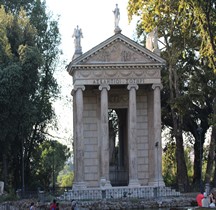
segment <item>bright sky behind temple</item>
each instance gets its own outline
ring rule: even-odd
[[[122,33],[132,39],[135,29],[135,25],[134,20],[130,25],[128,21],[127,10],[127,6],[128,0],[64,0],[58,1],[50,0],[46,0],[48,9],[54,13],[54,15],[60,14],[59,26],[62,40],[63,51],[65,58],[70,60],[74,52],[74,44],[72,36],[74,29],[78,25],[82,30],[83,34],[83,38],[81,42],[83,53],[89,50],[114,34],[114,16],[113,12],[117,3],[120,10],[120,21],[119,25],[122,30]]]

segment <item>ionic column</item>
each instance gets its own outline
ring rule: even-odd
[[[84,144],[83,125],[83,91],[85,90],[85,86],[79,85],[81,86],[75,86],[73,91],[74,91],[74,103],[75,108],[74,113],[74,127],[75,137],[74,141],[75,157],[75,178],[73,186],[73,188],[79,189],[86,188],[86,184],[84,181]]]
[[[101,91],[101,117],[100,121],[101,127],[101,134],[100,132],[101,138],[101,173],[100,186],[103,187],[111,187],[110,181],[109,178],[109,138],[108,111],[108,91],[110,90],[110,86],[105,84],[103,84],[99,86],[99,90]]]
[[[129,159],[129,186],[132,187],[140,186],[138,179],[137,162],[137,140],[136,125],[137,121],[136,104],[136,90],[138,90],[138,85],[130,84],[126,87],[129,91],[129,105],[128,124],[128,139]]]
[[[161,135],[161,100],[160,93],[162,86],[161,84],[154,84],[152,85],[153,93],[153,124],[154,142],[154,164],[153,162],[154,168],[154,172],[155,170],[153,181],[154,179],[154,185],[159,187],[160,186],[165,186],[162,176],[162,154]]]

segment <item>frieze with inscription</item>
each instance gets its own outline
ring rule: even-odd
[[[124,79],[120,79],[114,78],[116,79],[97,79],[93,80],[93,84],[97,85],[102,84],[109,84],[113,85],[114,84],[118,85],[123,84],[145,84],[145,79],[141,78],[134,78]]]

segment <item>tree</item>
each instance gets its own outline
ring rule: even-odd
[[[0,6],[5,5],[6,11],[2,8],[0,14],[2,18],[0,24],[0,42],[4,44],[0,48],[0,58],[2,58],[0,62],[0,93],[1,91],[0,104],[1,108],[0,115],[0,129],[1,137],[0,141],[3,142],[4,147],[2,151],[0,161],[2,168],[3,174],[2,178],[5,182],[7,190],[8,184],[7,177],[14,177],[10,183],[15,189],[22,186],[23,189],[25,184],[28,186],[30,174],[32,154],[38,146],[42,142],[48,138],[48,124],[55,126],[54,117],[55,117],[52,105],[53,100],[57,97],[58,91],[57,83],[53,75],[58,59],[60,52],[58,48],[60,41],[60,37],[57,22],[46,14],[46,5],[39,0],[35,1],[31,0],[21,1],[6,1],[0,0]]]
[[[213,72],[211,68],[202,63],[202,59],[198,59],[198,60],[192,63],[192,65],[187,65],[187,69],[190,69],[190,73],[187,80],[188,81],[187,88],[187,94],[185,94],[183,103],[182,107],[185,107],[184,112],[184,130],[189,132],[193,135],[195,139],[194,146],[194,156],[195,154],[194,163],[194,177],[193,182],[198,184],[202,177],[201,170],[202,170],[203,146],[205,141],[205,137],[206,133],[212,124],[210,123],[210,119],[214,111],[214,98],[216,94],[216,76]],[[211,150],[215,147],[211,144],[214,147],[210,147],[209,155],[212,156]],[[209,166],[207,168],[207,174],[211,174]],[[201,126],[201,133],[198,126],[196,125]],[[207,183],[210,181],[206,179]],[[207,165],[211,164],[209,162]],[[198,124],[198,120],[200,121]]]
[[[162,122],[166,125],[171,127],[172,134],[176,141],[177,180],[179,185],[183,185],[186,190],[188,188],[188,184],[187,171],[185,160],[182,154],[184,153],[183,138],[183,130],[191,132],[195,139],[194,149],[195,153],[194,176],[194,183],[200,180],[201,169],[200,166],[201,159],[199,154],[203,152],[203,146],[205,133],[209,127],[208,119],[212,111],[212,96],[214,96],[214,91],[208,90],[208,81],[215,81],[203,70],[206,69],[205,62],[205,58],[200,59],[197,49],[202,41],[194,28],[195,24],[191,26],[190,18],[179,12],[180,8],[179,1],[142,0],[134,1],[130,0],[128,6],[129,20],[134,15],[140,16],[139,26],[144,30],[148,32],[152,31],[156,26],[157,28],[160,39],[163,50],[162,55],[167,61],[167,75],[165,70],[162,76],[164,87],[162,91]],[[190,23],[190,30],[182,30],[181,24],[185,22]],[[203,129],[202,135],[200,139],[197,130],[199,120]],[[211,94],[206,96],[207,89]],[[189,9],[187,13],[192,13]],[[202,79],[206,77],[204,81]]]
[[[69,163],[65,165],[63,170],[61,171],[60,172],[57,178],[58,184],[61,187],[71,187],[73,183],[74,178],[74,174],[72,170],[72,165]]]
[[[199,50],[201,57],[207,57],[209,61],[209,66],[213,68],[216,74],[216,37],[215,33],[216,29],[216,4],[214,0],[198,1],[200,0],[180,0],[179,3],[179,10],[182,15],[188,19],[184,19],[190,21],[183,21],[181,25],[183,30],[192,30],[191,25],[194,25],[193,30],[195,29],[197,34],[201,37],[201,42]],[[212,146],[209,155],[206,173],[205,181],[209,183],[210,179],[209,174],[211,174],[212,163],[214,158],[215,142],[214,144],[216,130],[215,123],[213,123],[211,143]],[[216,112],[214,107],[214,113]],[[216,99],[213,100],[216,101]]]
[[[45,141],[37,147],[37,150],[35,150],[32,159],[33,164],[31,166],[31,171],[30,176],[31,180],[38,180],[41,182],[36,182],[30,183],[34,186],[28,186],[33,188],[34,189],[39,186],[44,189],[47,190],[51,187],[55,188],[57,179],[59,173],[64,167],[67,160],[70,156],[71,155],[68,147],[64,145],[63,145],[57,141]]]
[[[216,37],[215,33],[216,27],[216,4],[214,0],[201,0],[203,1],[197,0],[180,0],[179,3],[178,8],[181,15],[184,18],[181,24],[182,29],[185,31],[189,31],[196,30],[196,33],[202,38],[201,41],[199,49],[200,55],[204,57],[207,57],[209,61],[210,67],[212,67],[216,74]],[[193,25],[193,27],[190,26]]]
[[[58,88],[56,80],[53,75],[57,64],[60,52],[58,47],[60,42],[60,36],[57,21],[51,19],[46,13],[46,5],[40,1],[33,2],[33,6],[30,19],[32,23],[37,29],[37,45],[43,57],[43,64],[39,70],[40,79],[38,86],[38,93],[34,95],[34,99],[37,106],[37,112],[35,116],[35,120],[29,136],[26,142],[26,146],[28,149],[25,154],[26,160],[27,169],[29,169],[28,165],[30,162],[31,154],[34,149],[34,145],[36,145],[44,140],[49,137],[47,130],[48,129],[47,125],[51,124],[55,127],[55,115],[53,110],[52,103],[57,96],[58,92]],[[26,171],[26,175],[28,178],[28,171]]]
[[[179,39],[182,40],[182,34],[180,30],[176,27],[182,19],[178,14],[177,7],[177,3],[174,1],[163,1],[163,3],[159,0],[154,1],[150,0],[147,1],[143,0],[135,1],[131,0],[128,5],[129,19],[135,14],[140,16],[140,24],[143,29],[147,32],[152,31],[156,26],[157,28],[159,37],[164,37],[163,46],[165,47],[164,56],[166,58],[167,64],[168,78],[167,83],[169,87],[169,104],[172,121],[172,131],[176,141],[176,149],[177,173],[177,180],[179,188],[182,187],[187,190],[189,186],[189,182],[187,172],[186,163],[183,155],[184,151],[183,143],[182,130],[182,120],[175,103],[181,95],[180,92],[179,73],[180,69],[176,65],[185,47],[179,43]]]
[[[177,170],[176,165],[175,148],[176,147],[174,142],[172,140],[167,142],[164,149],[163,148],[162,162],[163,162],[162,166],[163,172],[162,172],[165,184],[167,185],[165,186],[170,186],[175,185],[176,181],[176,174]]]
[[[8,177],[7,170],[8,166],[7,161],[11,156],[10,161],[19,161],[22,156],[15,156],[22,151],[16,149],[13,157],[10,153],[15,151],[13,145],[20,145],[19,149],[21,149],[22,141],[16,141],[19,139],[21,140],[24,136],[24,134],[30,125],[28,119],[32,116],[30,111],[34,106],[33,102],[30,98],[37,88],[38,74],[37,69],[40,67],[42,59],[38,49],[34,44],[34,38],[36,31],[34,27],[30,23],[23,10],[20,11],[18,18],[10,13],[5,13],[4,7],[1,7],[0,12],[2,17],[1,28],[2,34],[4,38],[2,42],[4,47],[1,52],[3,59],[0,65],[0,89],[1,95],[0,104],[1,108],[0,115],[0,122],[1,130],[0,128],[2,146],[4,145],[2,149],[3,167],[4,180]],[[17,172],[16,169],[12,172]],[[7,185],[7,179],[6,181],[6,187]]]

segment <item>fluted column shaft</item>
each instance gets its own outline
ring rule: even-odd
[[[130,84],[127,88],[129,91],[129,104],[128,123],[128,139],[129,159],[129,186],[138,186],[140,185],[138,181],[137,161],[137,129],[136,131],[137,116],[136,109],[137,111],[136,104],[136,90],[138,90],[138,85],[134,85]]]

